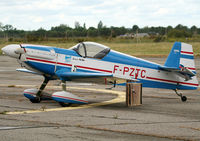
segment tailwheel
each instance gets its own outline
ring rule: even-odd
[[[60,102],[58,103],[63,107],[68,107],[72,105],[72,103],[68,103]]]
[[[186,96],[182,96],[181,99],[183,102],[187,101],[187,97]]]
[[[187,97],[182,95],[182,93],[178,93],[176,88],[175,93],[180,97],[181,97],[182,102],[186,102],[187,101]]]

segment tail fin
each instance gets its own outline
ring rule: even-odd
[[[179,83],[177,88],[180,89],[196,89],[198,86],[198,81],[196,75],[196,71],[195,67],[193,50],[192,45],[191,45],[184,43],[179,42],[175,42],[167,59],[162,69],[170,71],[173,71],[178,74],[185,79],[178,78],[180,79],[176,78]]]
[[[186,68],[190,70],[191,71],[196,74],[195,64],[194,61],[194,57],[192,45],[184,43],[179,42],[175,42],[172,49],[171,50],[171,51],[164,65],[164,66],[174,68],[180,69],[181,68]]]

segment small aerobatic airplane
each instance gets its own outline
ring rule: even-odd
[[[44,76],[44,81],[39,89],[28,89],[24,91],[24,96],[34,103],[38,103],[42,100],[47,99],[52,99],[60,103],[61,106],[66,106],[71,103],[82,104],[88,103],[87,101],[73,94],[66,91],[66,81],[84,80],[89,81],[98,78],[98,80],[107,80],[104,78],[112,78],[113,85],[116,85],[117,79],[130,80],[134,81],[137,83],[142,83],[143,87],[159,88],[170,89],[175,91],[178,96],[180,96],[182,101],[186,101],[188,99],[176,90],[190,90],[197,89],[198,85],[198,80],[197,80],[192,46],[188,44],[179,42],[175,42],[167,59],[164,65],[162,65],[141,59],[125,54],[115,51],[104,45],[92,42],[82,42],[68,49],[65,49],[47,46],[38,45],[22,44],[19,45],[15,44],[5,46],[2,50],[8,56],[16,58],[23,68],[17,69],[17,71],[25,72]],[[49,80],[54,80],[56,79],[60,79],[62,83],[62,91],[56,92],[49,96],[43,91]]]

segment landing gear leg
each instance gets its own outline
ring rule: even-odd
[[[187,97],[182,95],[182,93],[178,93],[176,88],[175,90],[174,90],[176,94],[180,97],[181,97],[182,102],[186,102],[187,101]]]
[[[109,90],[110,90],[116,87],[116,83],[117,83],[115,79],[113,82],[111,81],[108,83],[113,84],[113,86],[109,88],[105,88]]]
[[[63,92],[64,91],[66,91],[66,81],[62,80],[61,84]],[[59,102],[59,104],[63,107],[67,107],[71,105],[73,103],[69,103]]]
[[[64,91],[66,91],[66,81],[62,80],[61,84],[63,92]]]
[[[45,76],[44,78],[45,78],[38,91],[36,94],[36,98],[35,99],[31,99],[29,100],[33,103],[40,103],[41,99],[41,94],[44,89],[48,83],[50,79],[49,78]]]

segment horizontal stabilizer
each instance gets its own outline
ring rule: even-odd
[[[40,73],[36,72],[26,69],[25,69],[19,68],[21,69],[16,69],[16,71],[29,73],[40,75],[43,75]]]
[[[182,75],[184,76],[182,77],[184,77],[186,81],[192,79],[192,77],[196,75],[196,74],[188,69],[189,68],[183,67],[179,68],[169,67],[163,66],[159,66],[159,69],[162,70],[173,72],[176,72]]]
[[[160,66],[159,65],[159,69],[169,71],[179,71],[181,69],[173,67]]]
[[[63,70],[60,70],[56,72],[56,74],[60,79],[67,80],[77,79],[84,78],[90,78],[105,77],[112,77],[113,75],[114,74],[102,73],[95,73],[79,72],[67,72]]]

